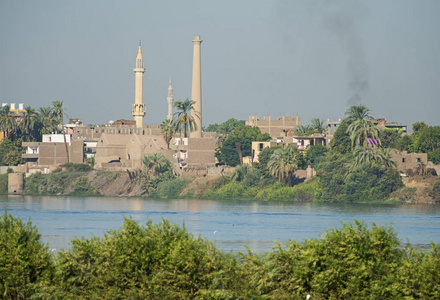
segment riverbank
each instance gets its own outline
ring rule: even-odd
[[[92,170],[88,171],[79,171],[70,169],[51,173],[46,175],[39,173],[26,178],[25,185],[25,194],[32,195],[66,195],[91,196],[132,197],[136,196],[160,198],[182,198],[266,200],[311,202],[319,200],[320,189],[319,184],[319,178],[314,178],[305,182],[299,183],[291,187],[272,181],[267,181],[263,184],[247,185],[241,182],[232,181],[225,176],[216,175],[186,179],[175,179],[159,182],[154,185],[140,173],[135,174],[126,172],[112,172]],[[438,176],[414,176],[403,178],[404,187],[392,193],[388,199],[380,200],[381,203],[421,203],[434,204],[438,202],[429,194],[434,184],[438,180]],[[2,174],[0,178],[0,191],[7,194],[7,174]]]

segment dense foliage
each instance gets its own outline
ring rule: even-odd
[[[48,247],[41,243],[38,230],[31,222],[23,223],[21,219],[13,217],[7,211],[0,217],[0,295],[2,299],[29,299],[35,292],[39,285],[43,285],[48,284],[54,274],[54,265],[51,256],[48,251]]]
[[[218,134],[222,134],[227,135],[233,132],[237,127],[241,127],[245,126],[245,121],[243,120],[237,120],[234,118],[232,118],[220,124],[217,123],[211,124],[205,128],[204,129],[205,132],[215,132]]]
[[[39,239],[38,230],[29,223],[25,224],[5,212],[0,221],[0,291],[3,298],[10,299],[216,299],[306,299],[308,294],[313,299],[434,299],[440,298],[440,246],[432,244],[429,251],[423,251],[400,243],[391,227],[380,227],[373,224],[370,229],[361,222],[356,221],[352,224],[342,224],[341,229],[330,229],[319,239],[310,239],[300,242],[290,241],[285,248],[277,243],[273,250],[258,254],[249,250],[245,253],[232,254],[219,251],[212,243],[201,238],[196,238],[182,227],[172,224],[165,220],[158,224],[148,221],[145,227],[130,219],[126,219],[121,229],[108,231],[103,238],[73,239],[70,249],[59,252],[57,256],[52,256]]]
[[[233,132],[226,138],[222,144],[217,150],[216,157],[220,163],[224,163],[230,166],[236,166],[241,164],[240,159],[240,152],[242,157],[251,156],[252,154],[252,141],[268,141],[271,139],[270,135],[266,133],[263,135],[258,127],[240,126],[235,128]]]
[[[35,173],[25,179],[24,188],[24,193],[29,194],[36,195],[40,194],[45,195],[57,195],[61,194],[82,195],[93,195],[97,194],[96,190],[92,187],[90,182],[86,176],[88,171],[92,168],[86,164],[77,164],[69,163],[63,165],[57,170],[49,174],[43,174],[40,172]],[[69,190],[70,186],[72,190]]]
[[[5,139],[0,142],[0,165],[5,166],[15,166],[22,162],[22,157],[21,157],[23,150],[20,142],[18,142],[18,146],[16,143],[9,139]]]

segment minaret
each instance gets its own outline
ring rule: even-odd
[[[135,102],[132,106],[132,114],[136,123],[136,127],[141,128],[143,127],[143,118],[145,115],[145,105],[143,102],[143,77],[145,70],[143,67],[143,60],[141,46],[141,42],[139,45],[138,54],[136,58],[136,66],[133,70],[135,73]]]
[[[192,41],[193,45],[193,64],[192,81],[191,100],[195,101],[194,106],[194,111],[197,112],[200,118],[195,117],[195,122],[197,126],[197,130],[195,132],[191,133],[191,137],[200,138],[202,137],[202,119],[201,86],[201,45],[202,41],[199,36],[194,36],[194,40]]]
[[[174,100],[173,93],[173,89],[171,83],[171,75],[169,80],[168,95],[167,99],[168,107],[168,112],[167,119],[172,120],[173,118],[173,104]]]

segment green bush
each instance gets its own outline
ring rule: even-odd
[[[189,180],[184,178],[182,179],[175,179],[161,182],[157,185],[157,189],[149,195],[150,197],[165,198],[178,198],[180,194],[187,185],[188,185],[189,181]]]
[[[32,226],[31,222],[24,224],[21,219],[13,217],[7,211],[0,217],[0,297],[3,299],[28,299],[34,292],[38,285],[43,285],[48,283],[52,276],[54,267],[51,255],[48,252],[48,247],[43,244],[40,240],[40,236],[36,227]]]
[[[6,174],[0,174],[0,194],[7,194],[8,192],[8,173]]]
[[[26,224],[5,212],[0,221],[0,298],[6,299],[305,299],[308,293],[312,299],[440,299],[440,245],[432,244],[429,252],[407,245],[403,248],[391,227],[378,227],[373,223],[369,229],[361,222],[356,221],[352,224],[342,224],[341,229],[330,229],[319,239],[309,239],[301,242],[289,241],[284,249],[279,243],[271,250],[258,255],[248,249],[247,253],[227,254],[217,250],[213,244],[201,238],[196,238],[183,227],[171,224],[165,220],[155,225],[149,220],[144,227],[131,219],[126,219],[121,229],[108,231],[102,238],[76,239],[71,242],[71,248],[60,252],[54,261],[46,246],[39,241],[38,231],[30,222]]]
[[[172,225],[165,220],[160,224],[154,226],[150,220],[145,227],[140,227],[133,219],[126,219],[121,230],[109,231],[103,239],[98,238],[74,240],[70,251],[60,253],[58,262],[57,279],[58,284],[57,294],[65,298],[77,298],[136,299],[187,299],[200,298],[201,293],[207,298],[212,298],[216,294],[230,295],[230,298],[235,298],[234,292],[227,287],[233,283],[233,272],[236,262],[233,258],[216,250],[212,244],[200,238],[195,238],[187,232],[185,228]]]
[[[84,177],[79,177],[77,181],[72,185],[72,192],[69,194],[74,195],[87,195],[94,194],[95,190],[90,184],[88,178],[83,176]]]
[[[270,251],[260,258],[251,252],[243,256],[245,276],[248,280],[247,291],[255,291],[251,298],[278,299],[305,299],[307,294],[310,294],[312,299],[386,299],[393,298],[393,286],[392,281],[396,271],[396,267],[400,259],[402,250],[397,249],[399,242],[391,228],[377,227],[374,223],[370,231],[361,223],[355,220],[355,224],[343,224],[342,228],[329,230],[320,240],[312,239],[300,243],[292,241],[287,245],[287,249],[282,249],[279,245],[275,250]]]
[[[225,199],[242,198],[245,193],[247,189],[246,187],[238,182],[234,181],[231,182],[226,184],[216,189],[210,189],[206,192],[204,197],[206,198]]]
[[[72,171],[84,172],[88,172],[92,170],[93,168],[93,166],[89,164],[77,163],[66,163],[59,166],[63,169],[66,169]]]
[[[41,193],[44,188],[46,184],[46,182],[47,176],[42,174],[41,172],[38,172],[33,174],[26,178],[25,177],[24,188],[24,193],[27,194],[36,195]]]

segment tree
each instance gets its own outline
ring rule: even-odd
[[[66,153],[67,158],[67,162],[68,164],[70,160],[69,157],[68,144],[67,146],[66,136],[64,128],[64,123],[63,121],[65,113],[64,115],[63,101],[53,101],[53,107],[52,114],[54,118],[55,122],[57,122],[59,127],[61,127],[61,128],[63,135]]]
[[[351,123],[358,120],[371,120],[373,117],[369,108],[362,104],[358,105],[354,105],[349,108],[345,113],[346,117],[347,116],[345,120],[349,123]]]
[[[399,172],[394,167],[385,167],[378,164],[367,164],[361,166],[350,173],[347,177],[343,186],[343,200],[349,202],[354,202],[374,200],[384,200],[393,192],[403,186],[403,184]]]
[[[354,159],[351,168],[352,170],[364,165],[371,166],[372,164],[376,164],[382,166],[386,168],[396,168],[396,162],[390,158],[389,148],[376,147],[372,147],[364,148],[358,145],[353,151]]]
[[[237,120],[234,118],[232,118],[220,124],[215,123],[208,126],[205,130],[205,131],[209,132],[213,132],[217,133],[215,135],[217,139],[216,146],[220,147],[226,139],[236,128],[245,126],[245,121],[241,120]]]
[[[322,158],[328,153],[329,149],[326,147],[319,144],[315,145],[313,145],[305,152],[306,154],[307,163],[313,166],[318,163],[321,159]]]
[[[43,134],[49,134],[55,132],[58,124],[57,124],[53,114],[52,113],[52,109],[49,107],[41,107],[38,109],[37,120],[37,124],[39,139],[40,141]]]
[[[335,132],[333,137],[330,143],[331,150],[338,153],[343,154],[350,153],[351,151],[351,142],[349,134],[347,132],[348,125],[346,122],[342,122],[339,126]]]
[[[216,155],[217,158],[220,163],[225,163],[230,166],[235,166],[240,164],[240,160],[237,148],[239,144],[239,148],[243,157],[252,155],[252,141],[268,141],[271,139],[270,135],[266,133],[263,135],[258,127],[244,126],[235,128],[234,130],[217,150]]]
[[[402,133],[393,129],[389,129],[385,128],[384,130],[380,130],[379,133],[379,138],[381,142],[381,146],[385,148],[390,148],[397,149],[401,138]]]
[[[184,137],[188,137],[188,132],[193,132],[197,130],[197,125],[195,121],[196,117],[200,119],[199,112],[195,112],[194,107],[195,101],[187,99],[185,101],[179,100],[174,103],[174,107],[178,109],[174,114],[174,122],[176,129],[182,136],[183,132]]]
[[[38,230],[30,221],[24,224],[21,219],[13,217],[6,211],[0,218],[0,294],[3,299],[30,299],[35,292],[35,287],[42,283],[49,281],[54,269],[54,264],[48,251],[48,247],[41,242]]]
[[[283,149],[279,149],[275,151],[271,157],[269,162],[268,167],[272,175],[278,178],[279,182],[286,182],[290,187],[293,184],[294,172],[299,169],[298,163],[301,158],[303,154],[295,147],[289,145]]]
[[[171,164],[169,160],[161,153],[154,153],[145,156],[141,159],[146,167],[147,167],[148,171],[152,171],[157,178],[159,175],[171,170]]]
[[[361,104],[356,106],[352,106],[345,112],[346,120],[349,124],[347,131],[349,135],[352,142],[352,147],[358,145],[362,145],[365,149],[369,144],[373,145],[380,144],[378,128],[371,122],[372,117],[371,112],[365,105]]]
[[[22,155],[21,147],[16,146],[10,139],[3,139],[0,144],[0,165],[5,166],[15,166],[19,164],[22,160],[21,153]]]
[[[309,126],[311,125],[300,125],[295,127],[295,132],[296,130],[297,134],[305,134],[309,131],[313,129]]]
[[[312,118],[314,119],[310,120],[310,127],[315,130],[318,130],[320,132],[324,131],[325,127],[325,121],[318,118]]]
[[[14,118],[11,114],[10,112],[10,108],[7,104],[0,109],[0,129],[4,136],[4,137],[8,137],[9,134],[17,127],[17,123]]]
[[[350,136],[352,143],[352,147],[357,146],[355,145],[360,145],[366,148],[370,145],[371,146],[380,145],[381,143],[379,139],[379,131],[377,127],[371,121],[367,120],[357,120],[348,125],[347,131]]]
[[[26,110],[23,116],[23,118],[19,126],[20,127],[22,132],[27,138],[28,142],[35,139],[36,128],[37,124],[37,117],[36,110],[29,106],[24,109]]]
[[[241,127],[245,126],[245,121],[241,120],[238,120],[234,118],[230,118],[230,119],[220,124],[215,123],[208,126],[205,130],[207,132],[215,132],[219,134],[225,134],[227,135],[233,132],[237,127]]]
[[[167,149],[169,149],[169,145],[174,135],[175,131],[175,126],[172,121],[173,120],[167,119],[165,119],[160,126],[161,128],[161,132],[162,136],[165,141],[167,145]]]
[[[276,150],[281,149],[281,146],[277,145],[276,146],[268,147],[265,148],[259,153],[258,158],[258,163],[257,168],[264,174],[270,177],[270,173],[268,168],[268,164],[272,155]]]

